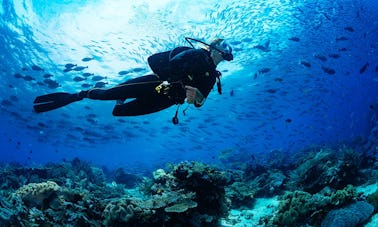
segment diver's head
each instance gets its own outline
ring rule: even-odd
[[[212,53],[218,53],[221,57],[220,61],[223,60],[229,61],[233,60],[232,48],[231,47],[224,39],[215,39],[210,43],[209,50]],[[215,55],[214,57],[216,57]]]

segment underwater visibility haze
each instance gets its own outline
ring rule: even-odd
[[[376,126],[378,107],[378,3],[373,0],[253,0],[134,1],[110,0],[2,0],[0,7],[0,73],[2,80],[0,86],[1,164],[17,162],[22,166],[37,166],[52,162],[57,163],[77,159],[110,169],[123,168],[127,173],[148,174],[170,163],[194,161],[222,167],[235,167],[249,162],[264,166],[273,157],[286,164],[295,163],[297,155],[304,150],[315,147],[356,146],[370,140],[372,145],[378,137],[371,138]],[[233,47],[234,61],[220,63],[218,69],[222,74],[223,95],[219,95],[214,87],[201,109],[185,103],[178,111],[179,125],[171,124],[177,106],[156,113],[135,117],[112,117],[113,101],[83,100],[50,112],[36,114],[33,110],[33,100],[37,96],[55,92],[77,92],[95,87],[107,88],[151,72],[147,62],[148,56],[180,46],[189,46],[184,37],[189,37],[209,42],[215,38],[224,38]],[[190,201],[189,209],[202,203]],[[193,196],[185,193],[185,201]],[[215,211],[224,214],[225,210]]]

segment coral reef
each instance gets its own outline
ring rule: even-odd
[[[76,159],[71,162],[57,165],[51,164],[46,165],[46,171],[42,168],[34,172],[32,177],[28,172],[28,168],[16,167],[8,167],[5,175],[15,177],[14,183],[17,178],[24,180],[25,185],[13,190],[9,182],[3,179],[2,187],[10,186],[0,194],[0,226],[10,226],[17,223],[21,226],[107,226],[171,226],[175,225],[196,226],[217,226],[220,218],[227,216],[229,208],[229,202],[226,198],[225,187],[228,182],[227,174],[204,164],[193,162],[185,162],[172,166],[169,171],[161,170],[154,171],[154,178],[145,180],[145,184],[141,189],[148,193],[142,194],[136,189],[128,189],[129,185],[105,181],[105,176],[101,169],[95,168],[80,160]],[[131,179],[122,171],[118,170],[118,174],[124,179]],[[107,180],[114,180],[113,173]],[[17,177],[13,172],[23,173]],[[140,179],[141,177],[132,177],[132,179]],[[28,182],[32,179],[37,182]]]
[[[316,193],[323,189],[324,187],[329,186],[335,189],[340,189],[349,184],[353,184],[359,180],[359,176],[360,154],[346,147],[343,147],[336,151],[328,148],[322,149],[314,154],[315,153],[310,153],[306,158],[299,162],[299,164],[295,170],[290,173],[290,179],[288,184],[291,188],[300,189],[312,193]]]
[[[374,208],[372,205],[366,202],[362,201],[358,201],[342,208],[338,209],[331,210],[326,216],[324,220],[322,221],[321,225],[322,227],[337,226],[357,226],[362,223],[369,219],[372,214],[373,214]]]
[[[376,191],[368,196],[367,199],[368,202],[373,205],[376,212],[378,211],[378,190],[376,190]]]
[[[332,191],[329,188],[313,195],[304,191],[287,192],[281,199],[278,210],[271,219],[269,225],[276,226],[300,226],[308,223],[312,225],[318,226],[325,216],[332,208],[341,207],[360,198],[354,187],[349,185],[342,190]]]

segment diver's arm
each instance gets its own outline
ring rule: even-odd
[[[189,104],[193,104],[197,107],[201,107],[204,103],[205,102],[205,98],[198,88],[193,87],[189,86],[185,86],[186,93],[186,97],[187,101]]]

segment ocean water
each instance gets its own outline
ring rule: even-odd
[[[193,160],[221,166],[219,156],[226,153],[233,158],[248,161],[254,157],[263,163],[266,156],[273,153],[289,161],[293,154],[307,147],[349,143],[368,136],[377,114],[378,74],[378,7],[375,0],[304,1],[278,0],[168,1],[79,0],[75,1],[41,0],[2,0],[0,8],[0,74],[3,81],[0,85],[1,163],[16,162],[29,166],[71,159],[75,157],[112,168],[122,167],[132,172],[162,168],[166,163]],[[179,125],[173,125],[171,120],[175,113],[176,106],[154,114],[136,117],[115,117],[111,115],[114,101],[84,100],[54,111],[40,114],[33,112],[32,103],[36,96],[59,91],[76,92],[101,82],[106,88],[150,72],[147,61],[149,55],[187,44],[184,37],[193,37],[209,42],[216,37],[225,38],[233,47],[234,61],[221,63],[218,68],[222,73],[223,95],[211,92],[204,106],[198,109],[184,104],[179,111]],[[67,63],[85,67],[82,71],[63,72]],[[91,73],[87,78],[82,73]]]

